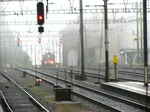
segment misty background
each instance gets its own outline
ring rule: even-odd
[[[79,23],[79,1],[71,0],[49,0],[49,11],[46,19],[46,12],[45,16],[44,33],[40,34],[39,35],[36,14],[36,7],[37,1],[26,1],[4,2],[0,2],[0,41],[1,45],[0,52],[1,50],[0,61],[1,59],[0,66],[5,65],[14,64],[18,66],[25,67],[29,67],[36,64],[39,65],[41,64],[42,55],[47,52],[51,52],[55,54],[56,62],[61,63],[65,66],[69,66],[72,65],[76,66],[80,66],[80,46]],[[109,56],[110,64],[112,64],[113,56],[116,55],[118,56],[120,64],[125,64],[121,53],[122,51],[131,50],[137,50],[137,42],[139,42],[139,49],[144,46],[142,44],[143,37],[142,36],[142,9],[142,0],[134,0],[130,1],[126,0],[118,0],[120,1],[112,0],[108,0],[108,24],[109,32],[108,30],[109,50]],[[95,1],[87,0],[83,0],[83,4],[84,34],[85,63],[86,66],[96,66],[103,65],[105,61],[105,48],[104,23],[104,13],[98,11],[103,10],[103,0],[93,0]],[[149,10],[148,12],[148,50],[149,48],[149,40],[150,42],[149,33],[149,28],[150,24],[149,19]],[[17,41],[19,37],[20,41],[19,46]],[[117,12],[117,10],[121,10],[123,12]],[[136,40],[138,34],[139,41]],[[149,9],[149,0],[148,1],[148,11]],[[46,1],[43,1],[45,5],[46,8]],[[60,42],[60,38],[62,38],[62,42]],[[41,43],[39,43],[39,39],[41,39]],[[138,20],[138,25],[136,24]]]

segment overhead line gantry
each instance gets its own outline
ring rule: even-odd
[[[0,22],[0,25],[36,25],[37,24],[36,21],[14,21],[16,22],[12,21],[2,21],[4,22]],[[62,21],[46,21],[46,24],[79,24],[79,21],[77,20],[66,20]],[[136,19],[132,19],[126,20],[124,19],[120,20],[122,19],[118,20],[110,19],[109,18],[108,23],[127,23],[136,22]],[[103,20],[84,20],[83,23],[86,24],[92,24],[97,23],[95,24],[99,23],[103,23],[105,21]]]
[[[0,16],[16,15],[18,16],[19,15],[36,15],[36,10],[25,10],[21,11],[17,10],[19,11],[0,11]],[[57,9],[59,10],[50,10],[49,9],[48,14],[79,14],[79,12],[80,14],[79,9],[69,10],[71,9],[61,9],[63,10]],[[127,8],[129,9],[121,8],[109,8],[108,11],[108,13],[136,13],[137,11],[137,9],[135,8]],[[104,10],[102,9],[83,9],[83,13],[87,14],[90,13],[104,13]],[[147,10],[148,14],[150,12],[150,8],[148,8]],[[138,12],[142,11],[141,10],[140,8]]]

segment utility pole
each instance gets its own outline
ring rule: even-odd
[[[81,74],[80,79],[82,79],[82,80],[86,78],[84,71],[84,41],[83,37],[84,39],[83,30],[83,13],[82,4],[82,0],[79,0],[80,2],[79,1],[80,5],[80,31],[81,45]]]
[[[108,39],[108,21],[107,8],[107,0],[104,0],[104,13],[105,27],[105,82],[109,82],[109,59],[108,46],[108,42],[109,44]]]
[[[138,3],[136,1],[136,14],[137,18],[136,16],[137,20],[137,62],[139,65],[139,25],[138,12],[139,12],[138,9]]]
[[[142,21],[142,3],[140,1],[140,30],[141,42],[141,65],[143,62],[143,32],[142,31],[143,27],[142,24],[143,26]]]
[[[144,45],[144,84],[147,88],[148,84],[148,57],[147,54],[148,56],[147,51],[147,1],[145,0],[143,0],[143,31]]]

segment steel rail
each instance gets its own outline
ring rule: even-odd
[[[119,76],[117,80],[121,80],[124,81],[122,80],[128,81],[132,81],[143,82],[143,80],[137,79],[133,78],[135,79],[131,78],[128,78],[120,76],[121,75],[138,76],[137,77],[137,78],[142,77],[144,76],[140,75],[142,74],[137,72],[135,73],[136,72],[126,71],[118,70]],[[88,77],[96,79],[104,79],[104,75],[105,69],[100,69],[100,73],[98,70],[94,69],[95,70],[90,72],[86,71],[85,72],[85,73],[87,76]],[[51,69],[52,70],[63,72],[65,71],[65,72],[69,74],[70,73],[70,69],[68,68],[69,69],[65,68],[61,68],[63,69],[59,68],[53,69],[55,68]],[[72,73],[75,74],[80,74],[80,70],[78,70],[72,69]],[[41,68],[44,69],[48,69],[46,68]],[[149,78],[150,80],[150,77]],[[150,81],[149,82],[150,84]]]
[[[6,106],[6,110],[10,112],[13,112],[13,110],[8,103],[4,95],[0,89],[0,93],[2,97],[4,105]]]
[[[6,78],[12,82],[24,93],[28,96],[31,100],[32,101],[37,105],[39,106],[38,109],[40,107],[41,110],[45,112],[49,112],[49,110],[48,110],[40,103],[34,98],[33,97],[32,95],[31,95],[26,91],[18,84],[16,82],[6,75],[4,75],[6,74],[1,71],[1,74]]]
[[[70,84],[73,84],[75,86],[83,89],[94,93],[96,94],[100,94],[110,98],[113,99],[117,100],[118,101],[122,101],[120,102],[125,101],[127,104],[132,105],[139,108],[145,109],[146,108],[145,105],[139,104],[141,103],[137,103],[133,101],[132,101],[119,97],[115,97],[115,96],[102,91],[99,91],[95,89],[88,87],[84,86],[80,84],[74,83],[76,82],[71,83],[71,81],[67,80],[64,79],[59,77],[48,74],[43,72],[37,71],[36,72],[42,74],[43,74],[50,77],[57,79],[58,80],[62,80],[60,81],[66,82]],[[41,80],[47,80],[45,81],[49,82],[49,80],[45,79],[41,77],[39,77],[43,79]],[[30,74],[36,77],[38,77],[34,74],[32,74],[28,72],[28,74]],[[28,70],[31,71],[35,72],[36,71],[34,70],[30,70],[32,69]],[[55,83],[54,81],[53,85]],[[59,85],[60,87],[62,86],[60,85]],[[149,106],[148,108],[150,109]],[[50,83],[52,83],[51,81]]]
[[[115,108],[112,106],[110,106],[104,103],[97,100],[91,98],[83,95],[78,92],[73,91],[72,93],[77,96],[85,99],[86,100],[96,104],[99,106],[101,105],[102,107],[109,110],[113,112],[124,112],[120,110],[121,109]],[[55,86],[55,82],[50,81],[50,80],[40,77],[42,80],[47,82],[48,83],[53,84],[51,85]],[[28,74],[33,75],[31,76],[38,77],[34,74],[32,74],[28,72]],[[63,88],[63,86],[61,85],[56,85],[58,86]],[[61,81],[66,81],[64,80],[60,78],[59,78]],[[71,84],[70,80],[69,82],[68,80],[67,82]],[[52,76],[54,78],[58,78],[56,77]],[[20,71],[22,71],[21,69]]]

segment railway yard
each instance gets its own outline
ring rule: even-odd
[[[0,0],[0,112],[150,112],[150,44],[150,33],[148,29],[150,26],[150,0]]]
[[[56,68],[48,69],[39,68],[38,70],[30,69],[18,69],[6,68],[1,71],[1,90],[6,98],[10,108],[14,111],[18,112],[22,111],[31,112],[45,111],[54,112],[100,112],[108,111],[121,112],[144,112],[148,109],[149,112],[150,108],[150,103],[149,101],[150,97],[146,97],[136,95],[134,92],[125,92],[122,95],[121,92],[117,92],[117,89],[112,89],[109,85],[105,85],[102,81],[103,79],[103,69],[100,77],[96,72],[96,70],[87,70],[86,73],[92,75],[87,75],[87,80],[85,81],[75,80],[75,74],[77,74],[77,69],[72,70],[73,79],[70,78],[70,73],[69,69]],[[71,101],[55,101],[55,89],[53,89],[58,87],[61,88],[71,88]],[[119,81],[124,79],[126,80],[122,82],[129,82],[129,77],[125,71],[121,68],[119,73],[123,73],[118,78]],[[140,78],[138,73],[137,76],[133,76],[134,80],[138,80],[135,82],[139,82]],[[131,78],[131,73],[136,70],[128,70],[130,74],[130,81],[134,82]],[[37,86],[37,77],[43,80]],[[124,71],[127,78],[122,77]],[[95,84],[99,80],[102,83]],[[23,72],[26,72],[26,75],[23,75]],[[149,100],[146,105],[146,99]],[[99,77],[98,80],[95,77]],[[119,88],[118,91],[122,91]],[[149,92],[148,95],[149,96]]]

